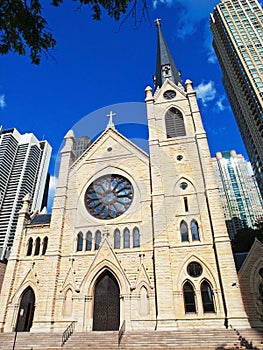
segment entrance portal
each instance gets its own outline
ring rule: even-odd
[[[29,332],[32,325],[34,315],[35,297],[34,293],[32,289],[33,288],[28,287],[23,293],[20,304],[17,321],[16,328],[17,332]]]
[[[111,331],[119,329],[120,317],[120,309],[119,286],[117,281],[113,275],[108,271],[102,274],[95,285],[94,300],[93,326],[93,331]]]

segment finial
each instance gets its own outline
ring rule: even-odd
[[[112,118],[117,115],[115,114],[117,113],[113,113],[111,110],[109,114],[107,114],[107,117],[109,117],[109,122],[108,122],[106,130],[107,129],[111,128],[114,129],[115,129],[115,126]]]
[[[161,19],[160,18],[156,18],[154,22],[156,23],[157,28],[160,28],[161,26],[161,22],[160,24]]]

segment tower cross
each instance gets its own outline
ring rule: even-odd
[[[113,113],[111,110],[109,114],[107,114],[107,117],[109,117],[109,121],[107,126],[107,130],[109,128],[115,129],[115,126],[112,118],[117,115],[115,114],[117,113]]]
[[[160,18],[156,18],[154,22],[156,23],[157,28],[160,28],[161,26],[161,22],[160,24],[161,19]]]

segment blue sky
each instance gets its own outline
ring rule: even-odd
[[[145,98],[144,91],[147,85],[152,85],[152,76],[155,72],[157,32],[154,22],[155,17],[161,18],[162,31],[178,69],[182,72],[182,80],[191,79],[197,92],[203,121],[207,134],[212,157],[218,151],[234,149],[239,153],[246,154],[237,126],[227,100],[221,81],[222,74],[211,45],[212,40],[209,28],[209,14],[220,0],[159,0],[148,2],[149,20],[142,21],[141,25],[136,30],[133,18],[128,18],[120,27],[120,23],[110,19],[103,13],[101,21],[93,21],[87,6],[78,11],[76,2],[65,0],[65,4],[58,8],[51,8],[45,0],[43,15],[47,17],[49,27],[57,41],[56,47],[51,53],[53,57],[43,58],[40,66],[32,65],[29,58],[12,54],[0,57],[0,123],[4,129],[14,127],[21,133],[32,132],[40,139],[47,139],[53,148],[53,152],[50,170],[53,175],[58,150],[67,131],[84,117],[88,119],[93,112],[109,105],[134,102],[143,103]],[[104,113],[109,113],[110,107],[96,115],[95,123],[99,118],[101,125],[107,125],[107,118]],[[118,114],[115,119],[116,124],[125,122],[134,123],[133,118]],[[81,129],[81,133],[94,137],[96,133],[90,124]],[[136,13],[140,16],[140,7]]]

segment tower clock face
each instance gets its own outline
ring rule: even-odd
[[[164,98],[167,99],[172,99],[176,96],[176,92],[173,90],[166,90],[163,95]]]
[[[98,178],[91,183],[87,189],[85,195],[85,204],[86,208],[90,214],[94,217],[98,219],[106,220],[113,219],[123,214],[130,206],[132,202],[134,193],[132,185],[129,180],[124,177],[120,175],[114,174],[110,174]]]

